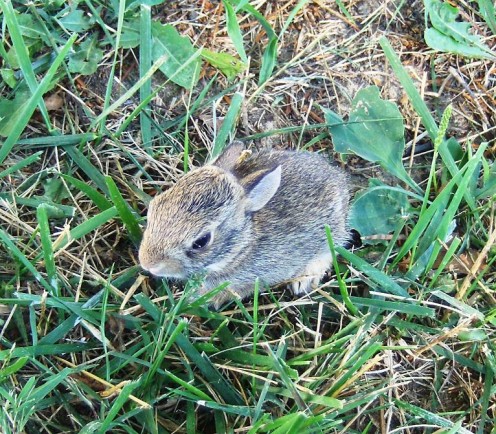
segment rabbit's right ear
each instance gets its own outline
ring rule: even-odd
[[[230,171],[233,169],[241,154],[245,150],[243,142],[239,141],[234,141],[226,147],[220,155],[213,160],[210,164],[214,165],[223,169]]]
[[[246,208],[247,212],[254,212],[259,210],[265,206],[275,194],[280,185],[281,179],[281,166],[278,166],[269,172],[264,173],[255,183],[250,186],[250,189],[247,193],[247,201]]]

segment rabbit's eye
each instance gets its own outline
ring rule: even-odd
[[[209,243],[211,239],[211,233],[209,232],[194,241],[192,245],[193,250],[200,250],[206,247]]]

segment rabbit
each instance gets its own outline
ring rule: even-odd
[[[227,281],[230,285],[209,300],[215,309],[236,296],[244,298],[252,294],[256,279],[269,286],[291,281],[294,295],[306,293],[316,286],[332,261],[325,230],[326,223],[331,227],[335,245],[346,245],[350,238],[347,223],[349,199],[348,176],[343,170],[330,164],[321,156],[315,153],[284,150],[266,150],[250,153],[245,150],[242,142],[233,142],[211,163],[188,172],[170,189],[160,194],[151,201],[148,211],[148,221],[139,250],[139,261],[142,267],[153,275],[182,280],[198,274],[204,274],[204,281],[193,298],[197,298]]]

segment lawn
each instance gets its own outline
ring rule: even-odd
[[[2,31],[0,79],[0,385],[0,433],[380,433],[495,433],[496,395],[496,20],[493,1],[468,2],[361,0],[246,0],[150,1],[46,0],[35,2],[0,0]],[[231,302],[214,311],[205,299],[188,301],[201,281],[175,282],[150,276],[140,268],[137,257],[149,200],[172,185],[185,173],[204,164],[235,138],[252,148],[274,148],[318,152],[348,171],[354,196],[348,223],[361,234],[362,246],[347,250],[332,243],[332,228],[327,233],[335,261],[317,289],[298,298],[284,285],[270,289],[255,281],[253,297]]]

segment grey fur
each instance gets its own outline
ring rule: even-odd
[[[141,266],[154,274],[183,280],[196,273],[207,273],[198,297],[228,280],[230,287],[215,296],[212,303],[217,307],[237,293],[241,298],[250,295],[257,276],[264,284],[273,285],[292,280],[293,291],[298,294],[309,291],[312,285],[316,284],[332,261],[323,225],[331,225],[335,245],[345,245],[349,240],[349,232],[346,225],[349,197],[347,175],[340,169],[331,165],[319,155],[306,152],[284,151],[263,151],[248,155],[239,142],[234,142],[212,163],[189,173],[180,179],[174,187],[155,198],[150,205],[148,223],[139,252]],[[192,249],[193,242],[209,232],[213,234],[208,245],[202,250],[196,251]]]

